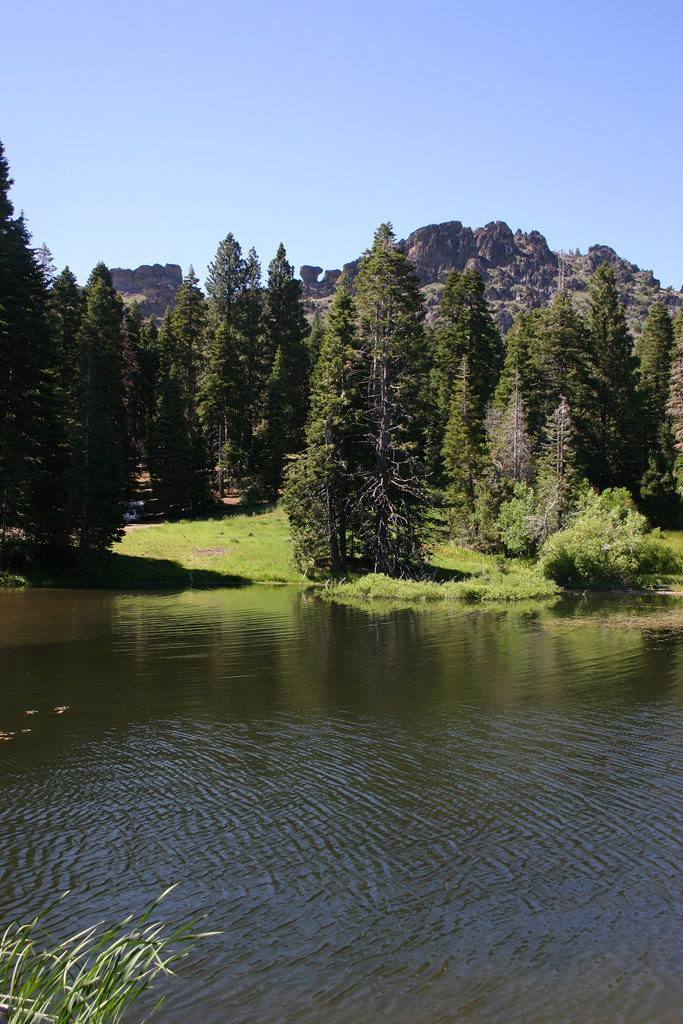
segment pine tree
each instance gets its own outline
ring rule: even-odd
[[[672,320],[665,303],[655,303],[652,307],[641,336],[636,346],[636,351],[640,366],[640,388],[644,418],[644,440],[649,454],[657,445],[658,436],[666,415],[666,404],[668,399],[673,359],[675,352],[674,329]]]
[[[277,501],[283,478],[284,459],[289,446],[287,442],[288,433],[286,417],[287,399],[287,377],[282,350],[278,348],[269,380],[264,409],[264,428],[260,436],[259,481],[256,490],[256,497],[264,497],[270,501]]]
[[[0,572],[5,567],[10,556],[24,544],[54,547],[65,543],[67,524],[63,483],[65,472],[65,443],[63,410],[57,386],[57,367],[47,313],[48,302],[46,274],[30,247],[30,238],[22,216],[15,218],[9,192],[12,182],[3,147],[0,142]]]
[[[182,391],[188,422],[193,430],[197,427],[198,421],[196,413],[198,385],[206,360],[206,336],[205,332],[207,313],[205,301],[192,266],[190,266],[188,273],[184,278],[175,298],[175,305],[170,317],[174,351],[171,363]]]
[[[679,453],[683,451],[683,330],[678,336],[676,350],[672,364],[669,386],[669,392],[666,409],[671,425],[676,449]]]
[[[273,353],[280,351],[281,365],[281,385],[284,404],[283,417],[286,432],[284,440],[285,451],[300,451],[304,438],[304,429],[308,411],[309,382],[310,368],[305,340],[310,331],[304,314],[301,293],[301,283],[293,277],[293,268],[287,261],[284,246],[280,244],[276,256],[269,266],[266,300],[265,324],[268,345]]]
[[[228,469],[233,479],[241,477],[245,470],[246,453],[242,445],[243,440],[245,385],[243,366],[240,361],[235,340],[236,328],[221,324],[216,331],[210,350],[208,371],[203,380],[200,391],[199,413],[203,422],[216,424],[217,448],[215,460],[218,471],[218,496],[223,499],[225,492],[225,473]]]
[[[532,448],[536,450],[542,445],[546,423],[564,396],[570,405],[579,404],[586,393],[587,337],[582,317],[573,307],[568,293],[562,289],[555,297],[551,305],[519,314],[506,337],[506,357],[494,403],[501,410],[507,406],[514,387],[518,387],[524,405],[527,427]]]
[[[307,339],[308,358],[309,364],[313,369],[316,366],[319,356],[325,333],[325,320],[317,311],[311,324],[311,329]]]
[[[347,572],[347,509],[353,484],[353,472],[349,466],[350,449],[357,431],[358,410],[354,402],[353,373],[357,349],[355,308],[346,274],[341,275],[322,336],[319,355],[312,377],[311,405],[307,427],[307,444],[305,450],[289,471],[285,492],[285,504],[299,561],[304,565],[310,559],[328,558],[333,572]]]
[[[233,327],[235,322],[240,296],[246,284],[246,265],[242,255],[241,246],[230,232],[219,246],[214,261],[210,264],[206,284],[209,321],[214,329],[222,325]]]
[[[195,445],[186,414],[184,390],[174,369],[162,375],[156,409],[150,428],[150,437],[148,445],[148,458],[153,490],[163,507],[173,514],[191,510],[196,501],[196,460]]]
[[[158,344],[160,364],[159,398],[168,385],[168,379],[173,377],[173,390],[179,386],[186,424],[192,441],[193,463],[188,477],[192,490],[191,510],[197,512],[208,505],[210,498],[210,473],[212,461],[198,411],[199,386],[207,367],[207,308],[194,271],[191,266],[177,293],[173,311],[166,314],[159,335]],[[153,443],[158,444],[158,434],[155,427]]]
[[[356,281],[356,300],[359,317],[359,338],[365,400],[366,461],[360,468],[362,483],[358,499],[357,514],[375,572],[396,576],[416,570],[421,563],[421,537],[427,505],[422,470],[413,458],[407,441],[412,413],[410,398],[415,395],[414,374],[423,340],[424,305],[411,262],[397,246],[391,225],[383,224],[376,232],[372,248],[363,255]]]
[[[207,402],[203,402],[205,425],[220,453],[228,443],[231,472],[237,483],[253,471],[253,440],[256,429],[263,419],[263,405],[268,378],[272,368],[272,353],[268,354],[268,345],[263,337],[263,299],[260,285],[261,271],[256,251],[251,249],[246,258],[233,235],[229,234],[219,247],[207,280],[209,323],[214,333],[220,325],[228,329],[233,353],[239,365],[235,366],[230,360],[230,380],[225,382],[228,390],[234,385],[230,382],[239,378],[240,401],[231,403],[229,418],[211,414]],[[210,358],[210,386],[215,394],[218,385],[215,351]],[[218,460],[218,489],[223,492],[224,460]],[[201,387],[204,395],[207,382]]]
[[[129,497],[133,492],[139,465],[142,457],[144,441],[142,407],[142,388],[140,355],[142,344],[143,320],[139,305],[134,301],[124,309],[123,336],[123,389],[126,427],[124,457],[127,491]]]
[[[676,444],[672,422],[667,417],[660,427],[658,439],[649,456],[647,468],[640,482],[639,506],[651,525],[666,528],[677,527],[681,511],[681,503],[675,471],[677,456]]]
[[[485,298],[483,281],[480,273],[474,269],[461,272],[451,271],[447,279],[440,307],[442,324],[438,330],[434,374],[438,405],[443,423],[447,422],[455,382],[460,374],[463,357],[467,359],[469,371],[469,390],[473,400],[477,403],[482,417],[497,384],[503,360],[503,348],[499,332],[494,323]]]
[[[270,262],[264,314],[266,350],[275,353],[267,388],[264,420],[259,439],[259,460],[265,471],[261,483],[270,499],[276,497],[283,479],[284,455],[302,451],[305,438],[305,425],[308,412],[310,368],[305,340],[309,332],[303,309],[300,282],[293,277],[293,268],[287,261],[284,247],[281,243],[275,258]]]
[[[520,392],[531,422],[535,424],[540,420],[541,414],[540,406],[544,399],[544,384],[536,356],[539,346],[538,336],[541,330],[540,320],[541,310],[519,312],[505,338],[505,359],[493,401],[494,406],[500,410],[505,410],[516,387]]]
[[[62,409],[62,420],[65,444],[65,460],[59,487],[64,496],[70,531],[75,528],[77,521],[78,495],[81,477],[81,451],[82,431],[78,415],[80,396],[79,386],[80,376],[80,331],[85,311],[85,299],[73,274],[67,266],[54,280],[48,296],[50,322],[52,330],[59,396]]]
[[[536,490],[538,497],[539,529],[538,536],[544,538],[560,530],[565,526],[577,482],[576,477],[572,426],[569,403],[562,395],[561,402],[548,418],[544,442],[539,460],[536,479]]]
[[[491,456],[500,478],[516,483],[529,482],[532,473],[531,456],[531,444],[526,425],[526,417],[519,379],[515,378],[512,391],[505,412],[493,408],[487,417],[486,428],[489,435],[489,447]]]
[[[122,516],[126,492],[125,459],[126,428],[124,398],[123,307],[120,297],[113,287],[111,273],[101,262],[92,271],[85,290],[85,309],[78,337],[78,376],[76,388],[76,413],[80,436],[80,450],[78,454],[77,493],[79,528],[79,559],[82,567],[106,550],[122,530]]]
[[[244,399],[244,426],[240,445],[247,455],[247,472],[254,473],[254,439],[258,426],[264,418],[263,408],[269,375],[272,367],[272,358],[264,334],[264,298],[261,286],[261,268],[256,252],[252,247],[245,261],[245,282],[239,305],[239,354],[245,384]]]
[[[75,277],[68,266],[55,278],[49,293],[49,314],[55,345],[58,371],[63,389],[67,396],[71,395],[74,384],[78,359],[78,349],[77,340],[84,312],[84,299]]]
[[[636,362],[623,308],[618,300],[613,269],[603,263],[595,272],[589,286],[588,321],[589,341],[587,386],[579,401],[575,400],[573,409],[577,436],[577,455],[582,469],[592,483],[600,489],[623,486],[633,490],[642,470],[642,450],[634,440],[634,423],[639,415],[636,387]]]
[[[480,404],[472,395],[469,384],[469,370],[467,356],[462,356],[461,372],[455,382],[442,452],[447,484],[446,493],[452,532],[469,540],[474,526],[476,487],[481,472],[484,455],[484,435]]]
[[[137,433],[141,441],[143,458],[146,451],[152,422],[156,408],[161,362],[159,339],[159,332],[154,317],[150,319],[142,329],[138,354],[138,370],[139,390],[137,404]]]

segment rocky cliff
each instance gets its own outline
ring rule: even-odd
[[[674,314],[683,304],[683,291],[661,288],[651,271],[644,271],[620,257],[609,246],[595,245],[586,253],[552,253],[544,236],[537,231],[513,233],[505,222],[493,222],[474,230],[455,221],[420,228],[398,244],[414,263],[424,292],[430,320],[436,316],[442,291],[449,272],[475,268],[482,273],[486,296],[500,329],[506,333],[518,312],[550,302],[561,283],[575,294],[578,307],[584,302],[590,276],[603,261],[614,267],[617,285],[632,330],[638,334],[654,301],[665,302]],[[326,271],[321,279],[322,268],[304,265],[300,271],[304,293],[311,311],[323,312],[330,300],[341,272],[337,270]],[[360,259],[343,266],[352,281],[356,275]]]
[[[586,301],[588,283],[592,274],[601,263],[606,262],[614,268],[617,286],[632,331],[638,335],[654,301],[664,302],[674,315],[683,305],[683,290],[663,289],[651,271],[643,270],[619,256],[607,245],[592,245],[586,254],[552,252],[540,231],[514,232],[503,222],[493,222],[476,229],[465,227],[458,220],[420,228],[398,243],[415,265],[425,298],[429,321],[437,317],[440,298],[449,272],[475,268],[481,272],[485,286],[485,294],[499,328],[505,334],[518,312],[551,302],[561,283],[572,292],[579,307]],[[172,305],[182,278],[181,268],[175,264],[156,265],[112,270],[114,285],[126,301],[138,300],[144,316],[163,317],[166,308]],[[321,267],[305,265],[299,268],[308,314],[324,313],[329,306],[341,273],[340,269],[323,271]],[[351,281],[355,278],[361,258],[343,266]]]
[[[172,306],[178,289],[182,281],[182,271],[180,266],[173,264],[155,264],[151,266],[143,265],[134,270],[116,268],[111,271],[114,286],[126,303],[137,301],[144,317],[162,318],[168,306]]]

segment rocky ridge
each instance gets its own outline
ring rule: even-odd
[[[663,289],[651,271],[644,270],[617,255],[608,245],[592,245],[587,253],[551,251],[544,236],[539,231],[513,232],[505,222],[492,222],[481,228],[464,227],[458,220],[419,228],[398,244],[415,265],[425,298],[428,322],[436,319],[445,281],[451,270],[461,271],[471,268],[480,270],[485,286],[485,294],[501,332],[507,332],[517,313],[551,302],[561,284],[573,293],[577,308],[585,304],[590,277],[603,261],[613,267],[620,298],[625,307],[630,329],[639,335],[653,302],[664,302],[674,316],[683,304],[683,290]],[[153,264],[132,270],[116,269],[111,271],[115,286],[126,302],[138,301],[144,316],[152,316],[159,320],[173,303],[182,279],[181,266]],[[323,315],[329,306],[342,270],[324,270],[319,266],[305,265],[300,268],[303,294],[309,316]],[[343,266],[352,283],[360,264],[359,258]]]
[[[113,285],[127,304],[137,300],[144,317],[162,318],[167,308],[173,305],[175,296],[182,281],[182,271],[180,265],[170,264],[157,264],[151,265],[143,265],[134,270],[117,268],[111,270]]]
[[[605,245],[592,245],[586,254],[551,251],[544,236],[539,231],[513,232],[505,222],[492,222],[481,228],[464,227],[459,220],[420,228],[398,244],[415,265],[426,300],[429,321],[435,319],[446,279],[451,270],[478,269],[482,275],[487,299],[499,328],[505,334],[518,313],[551,302],[561,284],[574,294],[579,307],[585,302],[589,279],[599,265],[605,262],[614,268],[620,299],[624,303],[631,330],[638,335],[654,301],[664,302],[674,315],[683,303],[683,290],[663,289],[651,271],[644,271],[618,256],[613,249]],[[310,314],[323,313],[329,304],[341,271],[328,269],[321,278],[322,267],[304,266],[299,269]],[[359,259],[343,266],[352,282],[358,270]]]

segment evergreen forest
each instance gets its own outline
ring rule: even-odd
[[[352,284],[342,275],[326,319],[307,319],[299,283],[282,244],[264,272],[256,251],[244,252],[232,233],[220,242],[203,288],[191,267],[162,323],[144,319],[136,303],[124,307],[105,264],[96,265],[82,289],[68,267],[58,273],[47,247],[34,248],[24,220],[12,207],[10,168],[0,142],[0,573],[30,564],[87,568],[100,560],[123,531],[123,513],[145,474],[157,507],[170,517],[204,514],[229,493],[250,504],[282,501],[289,517],[295,556],[302,568],[317,564],[343,576],[356,567],[394,577],[422,577],[434,532],[484,551],[531,558],[552,536],[564,531],[595,494],[618,492],[654,526],[676,526],[681,512],[677,465],[683,445],[683,313],[672,318],[665,304],[654,303],[640,337],[630,335],[610,266],[600,265],[591,281],[587,307],[580,313],[561,287],[549,305],[521,313],[503,339],[490,316],[479,271],[450,272],[435,322],[426,323],[424,301],[413,266],[398,246],[390,224],[380,225]]]

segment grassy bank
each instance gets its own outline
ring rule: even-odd
[[[276,510],[227,514],[221,517],[193,521],[185,520],[130,527],[115,548],[106,568],[107,585],[144,585],[176,583],[183,585],[230,585],[253,582],[262,583],[300,583],[302,574],[292,561],[292,546],[285,512]]]
[[[115,588],[218,586],[264,583],[301,585],[302,573],[293,561],[287,517],[280,508],[249,511],[226,511],[223,515],[203,520],[153,523],[130,527],[108,556],[84,582],[76,572],[30,573],[24,582],[34,586],[89,586]],[[505,601],[549,598],[561,592],[553,582],[544,579],[535,568],[502,556],[485,555],[448,542],[433,545],[427,579],[419,582],[353,574],[341,586],[324,572],[307,573],[306,585],[325,585],[325,597],[347,601],[393,601],[426,603],[440,601]],[[683,557],[683,531],[667,531],[655,540]],[[683,575],[648,579],[649,586],[683,592]]]
[[[667,530],[659,532],[654,538],[657,543],[673,551],[683,565],[683,530]],[[683,573],[670,573],[647,579],[648,586],[657,587],[663,587],[676,592],[683,592]]]
[[[552,598],[560,594],[560,588],[553,582],[543,578],[535,568],[500,556],[484,555],[451,543],[443,543],[433,548],[426,580],[393,580],[387,577],[369,574],[327,588],[324,595],[327,599],[357,602],[374,601],[397,601],[415,603],[425,603],[449,601],[479,602],[486,601],[511,601]]]
[[[130,528],[116,547],[107,571],[109,585],[132,585],[154,581],[210,585],[246,582],[301,584],[302,573],[292,561],[292,548],[286,515],[281,509],[250,514],[236,513],[220,518]],[[448,600],[514,600],[549,597],[559,593],[559,588],[533,570],[500,557],[479,555],[459,546],[444,544],[434,549],[430,570],[433,580],[420,581],[395,580],[373,575],[359,575],[340,585],[330,581],[328,574],[319,573],[306,581],[308,585],[327,584],[325,595],[340,600],[389,600],[430,602]]]

